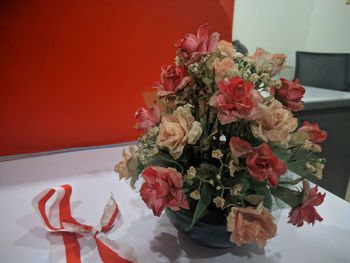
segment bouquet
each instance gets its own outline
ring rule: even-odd
[[[260,247],[264,247],[267,240],[276,235],[276,225],[271,212],[282,207],[290,206],[289,223],[301,228],[304,222],[313,224],[323,220],[314,208],[323,202],[325,195],[318,192],[317,185],[311,189],[308,180],[321,179],[325,161],[319,154],[322,148],[319,144],[326,139],[327,133],[319,128],[317,124],[305,122],[298,129],[298,120],[292,113],[303,108],[302,98],[305,91],[296,80],[277,79],[276,75],[285,67],[285,56],[281,54],[272,54],[259,47],[251,57],[236,52],[232,44],[224,40],[219,40],[219,33],[208,34],[208,25],[204,24],[198,30],[197,35],[189,34],[175,43],[177,50],[174,64],[162,66],[160,80],[153,83],[153,88],[157,89],[157,95],[151,107],[138,109],[135,115],[136,121],[136,129],[144,133],[138,140],[137,149],[130,147],[129,152],[123,151],[124,159],[114,167],[120,178],[130,179],[131,187],[135,187],[136,180],[142,180],[140,194],[147,207],[153,210],[154,216],[160,216],[165,208],[181,212],[191,211],[192,226],[205,215],[213,212],[225,218],[227,231],[231,232],[230,240],[239,246],[245,243],[257,242]]]

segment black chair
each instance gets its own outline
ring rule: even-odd
[[[346,53],[320,53],[297,51],[296,54],[296,65],[295,78],[299,79],[301,84],[314,87],[337,90],[344,91],[349,91],[350,75],[350,55]]]

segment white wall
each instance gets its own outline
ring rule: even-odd
[[[350,5],[346,5],[344,0],[235,0],[233,32],[233,39],[238,39],[246,46],[251,54],[255,51],[256,47],[262,47],[273,53],[284,53],[287,57],[287,64],[291,67],[281,72],[281,77],[291,79],[294,77],[295,63],[295,51],[300,50],[318,52],[341,52],[350,53]]]

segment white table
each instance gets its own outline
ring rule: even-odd
[[[0,262],[8,263],[35,262],[50,262],[50,247],[48,235],[39,218],[32,210],[31,201],[35,195],[46,188],[63,184],[72,184],[73,192],[71,200],[73,216],[81,222],[91,225],[96,225],[100,218],[104,205],[112,191],[120,208],[124,221],[119,229],[113,228],[107,235],[112,239],[117,239],[128,243],[134,247],[141,263],[172,262],[218,262],[222,263],[235,262],[282,262],[286,263],[305,262],[332,262],[341,263],[350,262],[350,204],[328,192],[323,204],[316,208],[325,221],[316,223],[314,227],[306,225],[300,229],[286,223],[288,211],[283,212],[278,222],[277,236],[268,243],[264,250],[258,249],[256,245],[248,245],[226,249],[211,249],[202,247],[187,239],[183,234],[179,234],[163,215],[159,218],[154,216],[142,201],[137,193],[131,190],[126,182],[117,180],[117,176],[113,171],[114,164],[120,160],[123,147],[73,152],[2,162],[0,164],[0,207],[1,211],[0,248]],[[100,262],[92,240],[81,240],[82,254],[90,262]]]
[[[303,100],[305,104],[305,109],[309,110],[314,109],[336,108],[339,107],[350,107],[350,92],[334,90],[319,88],[307,86],[303,86],[305,89],[305,93],[303,97]]]

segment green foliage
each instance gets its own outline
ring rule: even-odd
[[[298,191],[293,190],[280,185],[275,188],[271,189],[271,192],[273,196],[280,199],[285,203],[294,208],[298,206],[302,203],[302,193]]]
[[[270,211],[272,208],[272,198],[270,190],[270,188],[266,183],[262,183],[258,182],[254,184],[253,185],[254,190],[257,195],[262,195],[265,197],[264,200],[263,205],[264,203],[264,207],[268,208]]]
[[[183,166],[173,159],[168,153],[160,151],[161,152],[159,152],[151,157],[147,164],[147,166],[155,166],[168,167],[172,167],[176,169],[177,169],[182,175],[184,171]]]
[[[212,177],[214,177],[216,175],[217,167],[215,165],[205,162],[204,162],[199,165],[199,167],[195,170],[197,170],[197,174],[200,178],[205,179]]]
[[[311,181],[315,181],[316,178],[315,175],[306,168],[306,162],[311,161],[309,162],[313,162],[316,158],[317,159],[312,153],[306,152],[308,151],[298,149],[293,152],[289,153],[284,149],[273,144],[269,144],[269,145],[271,149],[277,157],[286,163],[287,167],[287,169],[297,174],[298,175]],[[298,158],[294,158],[297,154]]]
[[[189,231],[199,219],[203,217],[207,213],[207,209],[210,204],[212,200],[211,199],[212,188],[208,183],[204,183],[200,191],[200,195],[201,197],[197,204],[196,209],[195,209],[191,225],[185,230],[188,231]]]
[[[289,146],[293,146],[302,145],[305,141],[310,139],[313,136],[309,133],[304,131],[300,131],[292,134],[291,138],[292,139],[288,142]]]
[[[265,197],[266,196],[260,195],[246,195],[248,196],[244,196],[244,200],[254,205],[258,205],[260,202],[264,201]]]

